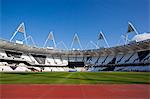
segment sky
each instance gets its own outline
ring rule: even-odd
[[[56,43],[57,45],[61,41],[65,42],[68,48],[70,48],[73,37],[76,33],[78,34],[82,47],[86,48],[88,42],[93,41],[95,44],[98,40],[98,35],[101,30],[104,34],[110,46],[116,46],[121,35],[127,32],[128,21],[132,22],[132,23],[136,28],[139,33],[150,32],[150,0],[0,0],[0,38],[4,39],[9,40],[21,22],[25,22],[26,34],[32,36],[37,46],[42,47],[50,31],[53,31]],[[105,46],[105,42],[101,40],[98,46]],[[22,34],[18,33],[18,38],[17,38],[17,34],[14,39],[21,39]],[[53,42],[49,42],[50,47]],[[76,43],[74,46],[78,46]],[[88,45],[91,46],[93,45]]]

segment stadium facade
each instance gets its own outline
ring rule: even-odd
[[[45,46],[48,40],[52,40],[54,44],[53,48],[49,47],[39,48],[41,47],[31,46],[27,45],[27,38],[33,38],[30,36],[27,37],[25,31],[24,25],[25,24],[21,23],[17,30],[9,41],[0,39],[0,71],[3,72],[28,72],[32,71],[55,72],[59,71],[63,72],[68,71],[91,71],[95,72],[104,71],[150,71],[150,35],[149,33],[139,34],[131,23],[129,23],[128,28],[127,34],[131,32],[135,32],[136,34],[133,39],[129,42],[123,45],[113,46],[115,47],[109,47],[109,46],[106,39],[105,38],[104,34],[101,32],[99,36],[99,39],[103,39],[106,43],[108,47],[104,48],[98,48],[98,46],[97,45],[95,49],[85,49],[79,50],[81,49],[66,50],[58,49],[56,48],[56,44],[52,33],[50,33],[50,34],[44,45]],[[20,32],[24,34],[26,44],[25,45],[22,41],[18,41],[14,42],[13,39],[17,32]],[[79,43],[80,48],[81,47],[78,35],[75,35],[71,46],[73,46],[74,41],[75,42]]]

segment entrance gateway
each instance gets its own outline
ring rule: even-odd
[[[81,68],[85,66],[84,63],[85,62],[68,62],[68,67],[70,68],[69,71],[70,72],[77,72],[77,68]]]
[[[84,62],[68,62],[68,67],[71,68],[80,67],[84,67],[85,66]]]

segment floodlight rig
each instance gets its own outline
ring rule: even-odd
[[[121,35],[119,40],[118,41],[117,45],[119,45],[121,43],[121,39],[123,40],[132,41],[127,38],[126,37],[125,35]]]
[[[12,37],[10,38],[10,42],[12,42],[12,41],[18,32],[19,33],[23,33],[24,37],[24,40],[25,38],[26,39],[26,35],[25,26],[23,21],[18,27],[16,31],[14,32]],[[28,44],[27,41],[28,40],[25,40],[26,43],[27,44]]]
[[[98,43],[100,40],[104,40],[105,44],[106,42],[107,47],[110,47],[108,43],[104,34],[101,30],[98,36],[97,46],[100,45]]]
[[[57,49],[59,45],[65,46],[64,47],[67,51],[68,49],[68,48],[64,42],[63,41],[59,41],[61,42],[57,43]]]
[[[128,22],[128,29],[126,33],[124,34],[125,36],[125,43],[126,45],[129,39],[128,38],[128,34],[131,33],[135,33],[137,35],[140,33],[138,32],[137,31],[137,30],[131,22]]]
[[[90,43],[91,44],[94,46],[95,46],[96,49],[100,48],[96,45],[98,44],[96,44],[92,41],[88,42],[85,48],[86,50]]]
[[[56,44],[55,39],[53,35],[53,32],[50,32],[45,42],[43,47],[45,47],[47,44],[49,40],[53,42],[54,46],[52,47],[56,48]]]
[[[31,35],[30,35],[25,39],[23,41],[30,39],[34,47],[36,46],[36,45]]]
[[[75,34],[72,41],[71,46],[70,50],[71,48],[72,50],[72,48],[75,43],[79,44],[81,50],[82,50],[82,46],[80,42],[80,40],[76,32]]]

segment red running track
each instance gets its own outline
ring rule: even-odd
[[[89,85],[58,85],[40,84],[26,84],[28,85],[22,84],[0,84],[0,99],[150,99],[150,85],[146,84],[107,84]]]

